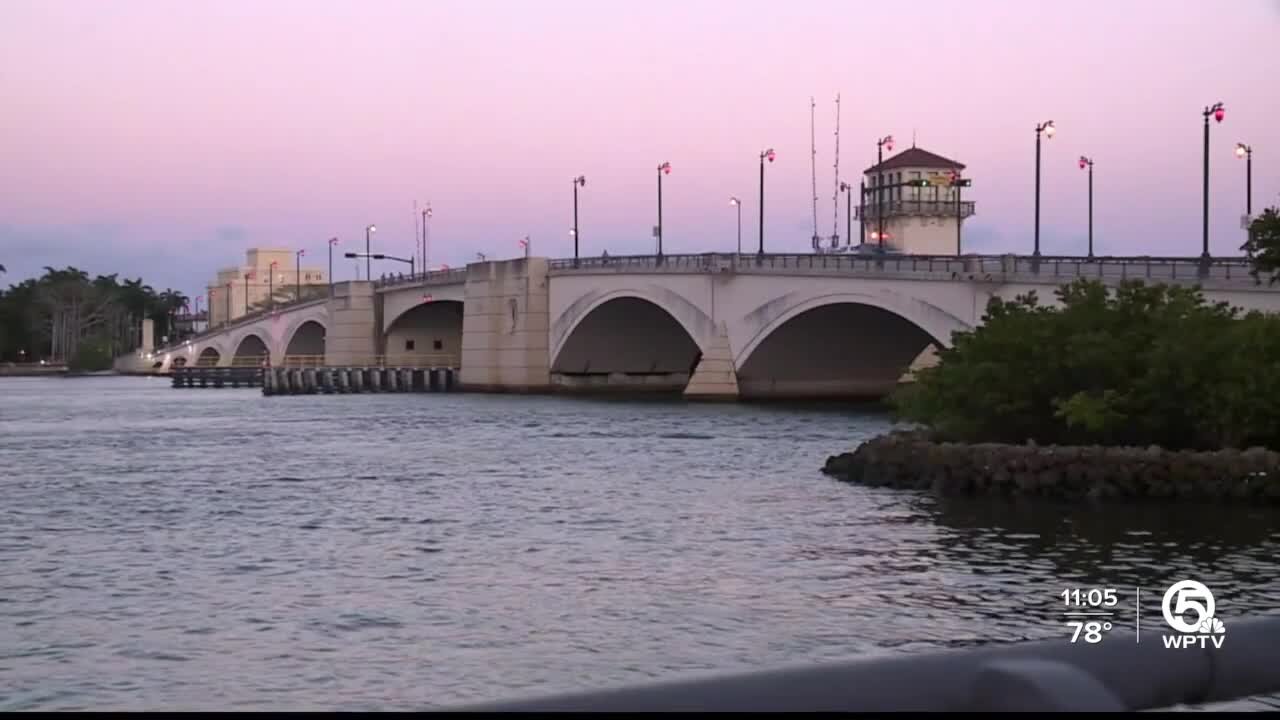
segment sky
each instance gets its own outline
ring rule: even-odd
[[[765,250],[809,253],[814,220],[812,163],[816,165],[818,235],[845,234],[845,207],[834,208],[836,96],[840,95],[839,175],[854,183],[875,160],[877,138],[893,134],[898,152],[912,144],[966,164],[978,213],[964,225],[966,252],[1031,252],[1034,223],[1035,125],[1053,119],[1058,134],[1042,144],[1041,241],[1045,254],[1082,254],[1087,244],[1087,179],[1076,163],[1082,153],[1093,157],[1095,249],[1101,254],[1199,255],[1201,240],[1204,107],[1222,101],[1226,120],[1211,127],[1211,253],[1238,256],[1245,199],[1245,163],[1232,154],[1238,140],[1253,145],[1253,211],[1280,203],[1280,1],[1081,0],[1065,3],[918,0],[912,3],[728,0],[507,0],[189,0],[0,0],[0,257],[6,285],[57,266],[112,273],[199,296],[220,267],[241,265],[249,247],[306,248],[308,258],[325,264],[327,237],[339,237],[339,250],[364,251],[364,226],[376,223],[373,251],[409,257],[417,246],[417,208],[430,204],[429,266],[517,256],[527,235],[537,256],[572,257],[573,176],[587,176],[579,192],[580,253],[652,253],[659,163],[672,163],[662,191],[664,249],[667,253],[734,251],[738,232],[729,196],[742,197],[742,244],[753,251],[758,243],[759,152],[772,146],[778,159],[765,169]],[[353,279],[356,261],[335,259],[335,278]],[[816,158],[811,156],[810,99],[815,103]],[[405,269],[388,261],[374,273]]]

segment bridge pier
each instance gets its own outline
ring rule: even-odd
[[[706,351],[699,360],[693,374],[684,390],[684,396],[689,399],[708,400],[738,400],[740,392],[727,326],[721,321],[717,334]]]
[[[469,264],[466,278],[461,361],[461,385],[463,389],[496,392],[543,392],[551,389],[549,340],[550,320],[550,291],[549,262],[547,258],[527,257],[504,261],[493,261]]]

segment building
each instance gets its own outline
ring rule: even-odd
[[[327,292],[329,282],[326,269],[297,264],[306,257],[291,249],[253,248],[246,251],[246,262],[243,266],[222,268],[218,270],[214,281],[207,286],[208,312],[208,325],[213,327],[269,306],[268,298],[273,296],[276,303],[292,301],[298,294],[299,284],[303,298]]]
[[[975,214],[975,202],[964,199],[965,189],[971,185],[971,180],[963,177],[965,165],[920,148],[912,147],[864,170],[863,199],[857,213],[864,250],[879,250],[881,246],[888,252],[918,255],[958,255],[963,253],[962,230],[963,220]]]

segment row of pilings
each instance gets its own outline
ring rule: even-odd
[[[172,369],[170,373],[173,388],[236,388],[261,386],[263,373],[261,368],[251,367],[185,366]]]
[[[457,390],[459,370],[451,368],[324,367],[320,368],[263,368],[261,379],[263,396],[310,394],[404,392],[445,392]]]

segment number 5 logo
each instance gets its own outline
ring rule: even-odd
[[[1213,594],[1206,586],[1196,581],[1186,580],[1175,583],[1167,590],[1163,598],[1162,609],[1165,620],[1174,629],[1183,633],[1194,633],[1200,630],[1201,624],[1205,619],[1214,617],[1215,605]],[[1184,618],[1184,614],[1192,610],[1196,614],[1193,621],[1187,622]]]

